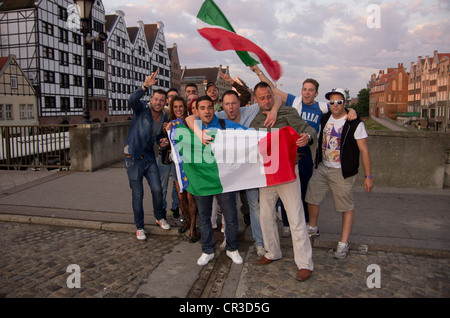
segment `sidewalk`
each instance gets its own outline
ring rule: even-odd
[[[403,254],[412,255],[402,270],[421,271],[425,268],[414,268],[417,258],[442,258],[434,268],[447,268],[450,255],[450,189],[418,189],[374,188],[370,194],[364,192],[361,186],[355,186],[355,220],[351,238],[351,252],[344,262],[335,262],[329,252],[336,244],[340,236],[341,218],[334,210],[331,198],[322,204],[319,218],[320,236],[312,241],[316,275],[315,286],[305,297],[340,297],[338,291],[325,285],[327,280],[326,272],[341,273],[343,279],[358,274],[365,281],[367,263],[395,262],[391,258],[401,259]],[[77,228],[122,232],[120,237],[134,237],[135,230],[131,205],[131,192],[122,162],[92,173],[43,171],[12,171],[0,170],[0,222],[12,222],[66,226]],[[218,252],[214,262],[202,269],[194,262],[201,253],[200,243],[191,244],[181,239],[176,227],[164,232],[156,225],[152,214],[150,189],[146,186],[144,204],[146,227],[151,236],[164,234],[174,246],[164,257],[164,267],[157,267],[151,272],[178,266],[182,254],[185,258],[182,266],[189,266],[191,275],[186,284],[182,297],[188,290],[191,297],[205,297],[205,289],[213,276],[213,282],[206,297],[271,297],[300,297],[295,290],[299,288],[294,279],[287,282],[289,276],[295,277],[296,271],[292,253],[292,244],[290,238],[282,238],[283,259],[264,267],[256,265],[256,253],[252,243],[251,228],[244,225],[240,215],[241,253],[245,260],[243,265],[235,265],[222,253]],[[156,283],[150,277],[141,283],[138,295],[156,297],[149,289]],[[357,254],[360,243],[368,245],[369,253],[365,255]],[[449,275],[448,270],[444,275],[444,290],[449,290]],[[366,297],[367,291],[352,296],[351,288],[347,285],[350,297]],[[166,289],[168,298],[177,288],[169,284]],[[323,290],[317,290],[319,281]],[[220,286],[220,293],[213,293]],[[415,278],[415,272],[407,274]],[[378,294],[379,298],[390,295]],[[274,278],[279,284],[273,286]],[[343,271],[342,264],[348,265]],[[433,297],[443,297],[438,293]]]

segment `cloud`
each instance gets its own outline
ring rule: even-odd
[[[247,37],[266,51],[274,60],[278,60],[283,67],[284,73],[278,84],[287,92],[298,94],[303,80],[308,77],[316,78],[320,83],[320,88],[322,92],[339,85],[349,89],[352,96],[356,96],[360,89],[364,88],[372,73],[403,63],[406,67],[419,56],[432,55],[434,50],[441,52],[450,52],[448,41],[450,8],[447,0],[421,0],[409,1],[377,0],[381,12],[381,28],[370,28],[366,25],[370,13],[366,10],[373,0],[318,0],[314,1],[280,0],[215,0],[217,4],[228,18],[238,34]],[[211,67],[221,65],[229,65],[232,76],[238,75],[251,86],[258,81],[257,77],[242,64],[234,52],[217,52],[196,32],[196,15],[204,0],[181,1],[177,0],[129,0],[124,3],[119,0],[103,1],[108,14],[120,9],[125,12],[125,19],[128,26],[135,26],[139,20],[149,23],[163,22],[165,26],[165,36],[168,47],[177,42],[182,67]]]

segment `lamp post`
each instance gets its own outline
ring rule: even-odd
[[[79,7],[79,11],[81,23],[81,31],[83,35],[83,48],[84,70],[84,98],[83,113],[84,123],[90,123],[90,111],[88,103],[88,56],[87,58],[88,50],[88,45],[86,42],[86,38],[91,29],[91,11],[95,0],[74,0],[75,4]]]
[[[95,37],[90,36],[89,34],[92,30],[91,25],[91,19],[92,7],[96,0],[75,0],[74,2],[78,7],[80,16],[81,24],[81,31],[83,35],[83,43],[84,65],[84,102],[83,113],[84,123],[91,123],[90,118],[90,110],[88,96],[88,48],[92,43],[93,41],[100,42],[106,41],[107,36],[105,32],[101,32]]]

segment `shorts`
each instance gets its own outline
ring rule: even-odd
[[[331,190],[333,196],[334,204],[336,211],[341,212],[354,211],[353,185],[357,175],[343,179],[341,168],[331,168],[327,167],[321,162],[316,169],[314,169],[313,175],[309,181],[305,201],[311,204],[320,205],[327,193]]]

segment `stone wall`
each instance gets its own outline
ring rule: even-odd
[[[415,188],[441,188],[450,186],[450,165],[446,162],[450,160],[450,133],[420,132],[398,132],[369,130],[368,144],[370,153],[375,186],[386,187]],[[123,150],[129,127],[129,122],[101,123],[86,125],[79,125],[70,129],[70,141],[72,170],[81,171],[94,171],[108,166],[123,160]],[[364,171],[361,163],[356,185],[362,185],[364,177]]]

